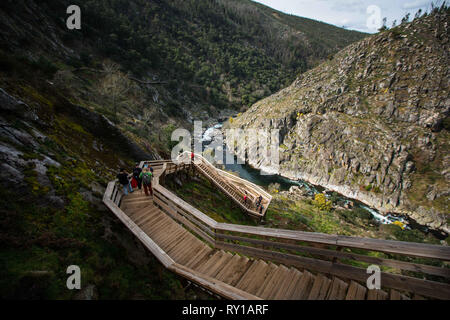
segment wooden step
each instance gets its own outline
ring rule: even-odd
[[[347,292],[348,284],[345,282],[336,277],[334,277],[331,284],[329,291],[328,291],[326,299],[329,300],[344,300]]]
[[[288,295],[288,291],[290,286],[293,281],[296,281],[296,277],[299,272],[297,269],[290,267],[287,275],[285,275],[280,284],[280,288],[279,289],[273,297],[273,300],[287,300],[289,296]],[[298,278],[300,279],[301,277],[301,273]]]
[[[190,268],[196,271],[199,272],[199,270],[203,265],[207,261],[219,250],[212,249],[208,247],[210,249],[207,253],[207,254],[202,256],[197,259],[198,260],[191,265],[194,267]]]
[[[178,262],[184,257],[189,256],[189,252],[192,250],[195,245],[195,238],[191,237],[186,237],[185,240],[171,250],[165,252],[175,261]]]
[[[294,298],[295,290],[298,284],[301,280],[302,276],[302,272],[295,268],[291,268],[291,270],[293,274],[293,278],[291,283],[287,289],[285,294],[284,297],[287,300],[293,300]]]
[[[249,268],[253,265],[254,261],[255,260],[251,260],[244,256],[241,256],[239,261],[237,265],[233,269],[234,273],[228,274],[224,281],[232,286],[236,286],[240,279],[245,275]]]
[[[139,209],[134,211],[134,213],[128,215],[134,221],[142,215],[142,213],[148,212],[148,211],[156,208],[153,206],[146,206],[148,207],[139,208]]]
[[[136,216],[130,217],[133,222],[138,225],[149,216],[154,216],[155,208],[147,208],[134,215]]]
[[[257,294],[260,289],[262,284],[266,282],[266,280],[272,278],[273,273],[276,269],[280,269],[277,266],[270,262],[268,264],[264,261],[267,265],[260,273],[259,275],[255,275],[255,278],[251,281],[249,286],[247,286],[246,291],[254,295],[259,295]]]
[[[186,232],[183,228],[179,228],[169,229],[171,230],[170,232],[168,227],[168,232],[158,240],[158,245],[162,248],[167,252],[172,246],[173,245],[177,243],[183,238],[186,236]]]
[[[271,262],[269,262],[269,265],[270,271],[267,275],[265,279],[261,284],[259,287],[257,293],[256,291],[256,296],[261,297],[261,295],[264,290],[270,282],[274,275],[277,271],[278,270],[278,266]]]
[[[158,222],[166,221],[166,217],[161,214],[156,210],[151,210],[148,215],[148,219],[145,219],[145,221],[139,221],[141,222],[140,227],[144,232],[150,232],[147,234],[154,234],[154,229]]]
[[[136,223],[141,229],[145,227],[149,224],[152,224],[154,219],[154,218],[158,217],[157,216],[153,210],[150,210],[144,217],[137,222]]]
[[[128,210],[122,210],[130,217],[134,215],[134,214],[140,211],[145,208],[151,208],[155,207],[153,203],[151,202],[147,204],[145,204],[147,205],[141,208],[132,209]]]
[[[155,217],[152,224],[147,224],[145,228],[141,229],[146,232],[149,236],[151,234],[155,239],[156,241],[159,233],[167,228],[171,221],[168,217],[158,212],[154,212]]]
[[[237,288],[248,292],[247,288],[253,285],[256,279],[261,279],[262,276],[265,276],[265,272],[269,270],[268,265],[265,261],[261,260],[258,260],[254,262],[250,268],[246,273],[239,281],[236,286]]]
[[[173,259],[178,263],[182,265],[187,265],[187,262],[192,258],[192,254],[201,251],[206,245],[201,241],[194,237],[191,241],[192,242],[192,246],[190,249],[183,253],[184,252],[173,252]]]
[[[286,275],[289,274],[289,269],[283,265],[278,265],[274,273],[271,275],[267,284],[264,289],[260,291],[257,295],[263,299],[272,300],[276,295],[281,288],[280,287],[281,282],[283,282]]]
[[[186,265],[188,268],[195,269],[197,265],[199,265],[202,261],[206,260],[213,251],[210,247],[205,245],[199,252],[193,254],[193,255],[190,260],[186,263]]]
[[[206,271],[215,266],[215,265],[222,257],[225,253],[223,250],[217,250],[207,261],[198,267],[198,272],[201,273],[206,273]]]
[[[137,215],[131,219],[138,225],[142,224],[143,221],[148,220],[149,217],[151,217],[155,216],[155,211],[156,213],[157,208],[153,207],[154,208],[149,208],[145,210],[144,210],[138,215]]]
[[[345,300],[365,300],[366,293],[367,289],[361,285],[354,281],[351,281],[350,284],[349,289],[348,287],[347,294]]]
[[[388,293],[380,289],[373,289],[367,291],[367,300],[387,300],[388,298]]]
[[[332,281],[328,278],[321,274],[320,274],[316,276],[316,277],[310,293],[308,297],[308,300],[324,300],[326,297],[327,293]]]
[[[308,297],[312,288],[315,279],[314,275],[309,272],[305,270],[302,274],[300,281],[298,282],[294,291],[293,296],[295,300],[306,300]]]
[[[228,264],[228,262],[232,260],[233,256],[233,255],[227,252],[225,252],[225,253],[222,257],[217,263],[216,265],[212,267],[204,273],[213,278],[215,278],[220,271]]]
[[[229,273],[233,273],[239,270],[238,261],[239,263],[240,257],[240,256],[236,254],[227,262],[227,263],[222,270],[219,271],[215,277],[218,280],[223,282]]]

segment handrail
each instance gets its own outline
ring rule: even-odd
[[[365,238],[281,229],[219,223],[184,201],[162,186],[157,182],[154,187],[154,202],[164,211],[214,247],[258,257],[294,266],[358,281],[365,281],[367,274],[364,268],[349,265],[347,261],[354,261],[364,264],[375,264],[388,268],[401,270],[414,275],[401,275],[389,273],[387,269],[382,272],[383,285],[387,287],[414,292],[425,296],[441,299],[450,299],[450,286],[444,283],[416,278],[415,273],[425,274],[444,278],[448,280],[450,276],[450,268],[431,265],[422,261],[416,262],[412,260],[416,258],[427,259],[433,259],[446,262],[450,261],[450,247],[445,246],[389,240]],[[383,257],[370,255],[370,252],[383,253]],[[170,163],[171,170],[178,165]],[[408,262],[396,256],[409,258]],[[361,250],[369,252],[360,253]],[[165,164],[164,169],[169,166]]]
[[[243,203],[244,193],[232,183],[229,182],[227,178],[225,178],[217,172],[220,169],[215,168],[210,162],[201,155],[195,154],[193,163],[197,168],[199,170],[223,191],[227,195],[235,201],[241,208],[252,216],[259,218],[264,217],[267,208],[271,201],[272,197],[262,197],[265,204],[264,211],[260,213],[253,209],[257,209],[254,206],[254,199],[249,201],[249,203]],[[223,183],[235,193],[241,196],[240,198],[237,198],[226,190],[218,181],[219,178]],[[189,156],[189,152],[184,152],[177,158],[178,162],[183,161],[183,157],[190,162]],[[207,166],[210,170],[211,174],[203,169],[199,164],[199,162]],[[265,192],[258,192],[258,194],[265,195]],[[244,184],[248,187],[249,182]],[[235,181],[237,177],[232,176]],[[241,179],[239,180],[246,181]]]

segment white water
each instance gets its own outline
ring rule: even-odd
[[[407,225],[407,221],[401,217],[396,217],[389,214],[385,216],[379,213],[376,209],[360,204],[355,204],[368,211],[372,215],[375,220],[382,224],[391,224],[395,222],[395,221],[399,221],[403,223],[406,229],[410,229]],[[314,194],[320,193],[314,186],[303,180],[293,180],[280,176],[276,176],[292,185],[296,185],[304,187],[311,195],[316,195]],[[213,141],[215,136],[222,127],[220,123],[206,129],[202,136],[201,141],[204,142],[209,143]],[[342,199],[347,203],[351,201],[351,199],[339,194]],[[241,165],[241,170],[245,170],[245,166]],[[331,195],[326,194],[327,199]],[[252,175],[249,173],[250,177]],[[255,181],[250,181],[255,183]]]

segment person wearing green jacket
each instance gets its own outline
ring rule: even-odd
[[[144,187],[144,189],[146,196],[149,196],[149,192],[152,197],[153,195],[152,185],[151,183],[153,175],[151,171],[150,171],[148,167],[144,167],[144,168],[140,174],[139,177],[141,180]]]

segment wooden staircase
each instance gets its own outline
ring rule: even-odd
[[[159,180],[172,173],[190,168],[190,164],[178,164],[165,160],[147,162],[154,167],[153,191],[155,196],[149,198],[141,191],[136,191],[124,197],[116,181],[109,182],[103,200],[105,204],[166,268],[213,293],[229,299],[243,299],[360,300],[402,300],[432,298],[450,300],[450,269],[444,265],[450,261],[450,248],[445,246],[345,236],[219,223],[207,216],[160,185]],[[420,273],[417,277],[407,276],[397,271],[393,273],[381,272],[382,289],[368,290],[365,283],[368,277],[367,269],[352,265],[351,261],[388,267],[396,270]],[[220,181],[209,166],[199,166],[200,170]],[[427,280],[423,275],[431,275],[445,278],[444,282]],[[416,258],[420,258],[429,263],[417,262]],[[221,184],[223,189],[228,186]]]
[[[263,218],[271,199],[264,194],[260,193],[256,195],[254,191],[246,190],[237,186],[229,179],[220,174],[218,170],[202,156],[196,154],[193,162],[191,163],[209,180],[227,195],[231,199],[237,204],[246,212],[251,216],[257,218]],[[264,208],[260,211],[256,206],[256,199],[260,194],[263,198],[262,203]],[[188,153],[183,154],[184,159],[188,158]],[[247,201],[244,201],[245,192],[247,192]]]
[[[403,295],[394,290],[388,292],[381,290],[371,291],[355,281],[345,281],[336,277],[329,277],[323,274],[315,274],[305,269],[301,270],[281,264],[277,264],[259,259],[254,259],[218,249],[213,249],[167,215],[154,205],[151,197],[147,197],[138,190],[133,193],[124,197],[120,207],[135,224],[143,231],[169,256],[178,264],[192,270],[197,274],[222,282],[247,293],[255,298],[275,300],[342,300],[361,300],[408,299],[407,295]]]

